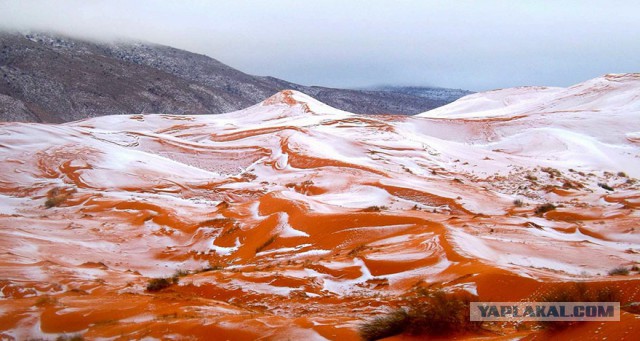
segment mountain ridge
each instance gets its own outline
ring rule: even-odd
[[[414,114],[449,103],[454,98],[428,98],[398,91],[385,91],[338,89],[316,86],[305,86],[268,76],[255,76],[244,73],[208,56],[157,44],[130,42],[101,43],[44,33],[31,33],[27,34],[0,32],[0,119],[4,121],[24,121],[58,123],[105,115],[152,113],[177,114],[218,114],[249,107],[284,89],[298,90],[339,109],[362,114]],[[460,93],[452,90],[455,98]]]

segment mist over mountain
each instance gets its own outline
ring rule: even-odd
[[[444,105],[469,93],[464,91],[438,88],[378,88],[370,90],[352,90],[300,85],[272,77],[248,75],[207,56],[160,45],[131,42],[106,43],[86,41],[45,33],[0,33],[0,119],[4,121],[65,122],[106,115],[152,113],[181,114],[217,114],[246,108],[284,89],[291,89],[303,92],[339,109],[362,114],[415,114]]]

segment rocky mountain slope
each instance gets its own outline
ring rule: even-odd
[[[439,109],[416,116],[366,116],[340,111],[297,91],[283,91],[247,109],[220,115],[125,115],[100,117],[66,124],[2,123],[0,132],[0,338],[53,338],[81,333],[85,338],[173,338],[357,340],[361,323],[405,305],[419,293],[435,288],[466,293],[481,302],[536,301],[575,282],[588,292],[618,291],[622,301],[621,323],[589,322],[557,332],[511,323],[484,323],[482,330],[457,336],[497,338],[586,339],[595,334],[613,339],[632,339],[640,330],[632,303],[640,301],[638,264],[640,260],[640,106],[640,74],[609,75],[565,89],[519,88],[472,95]],[[628,275],[608,274],[621,266]]]
[[[466,90],[431,87],[403,86],[380,86],[370,88],[370,90],[379,91],[395,92],[400,93],[432,99],[436,99],[449,102],[452,102],[462,97],[472,94],[474,92]]]
[[[366,114],[413,114],[443,105],[462,96],[457,90],[452,90],[452,97],[430,96],[419,96],[399,91],[365,91],[302,86],[271,77],[259,77],[246,74],[205,56],[165,46],[136,43],[121,43],[113,44],[95,43],[46,34],[18,34],[0,33],[0,121],[65,122],[92,117],[117,114],[163,113],[168,114],[218,114],[248,107],[284,89],[292,89],[304,92],[340,109]]]

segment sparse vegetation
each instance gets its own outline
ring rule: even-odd
[[[612,276],[619,275],[623,275],[625,276],[629,274],[629,269],[623,266],[619,266],[609,271],[608,274]]]
[[[617,176],[620,177],[625,177],[626,179],[627,175],[625,172],[624,172],[621,171],[617,173]]]
[[[361,244],[357,246],[348,253],[348,256],[354,256],[358,255],[358,254],[366,249],[366,245],[365,244]]]
[[[46,195],[47,198],[44,204],[45,208],[50,208],[59,206],[67,200],[74,191],[65,191],[61,188],[57,187],[48,191]]]
[[[585,283],[579,282],[558,287],[554,290],[541,298],[542,302],[620,302],[620,292],[617,290],[610,287],[590,288]],[[560,330],[579,323],[581,321],[540,321],[540,325],[551,330]]]
[[[407,307],[397,309],[385,315],[377,317],[361,325],[359,332],[361,337],[365,340],[374,340],[404,333],[415,335],[437,335],[442,336],[465,331],[475,330],[480,327],[480,322],[470,321],[469,310],[470,301],[468,295],[448,293],[439,290],[424,292],[410,299]]]
[[[370,206],[362,210],[365,212],[378,212],[389,209],[387,208],[389,207],[384,206]]]
[[[637,266],[639,265],[633,265],[630,270],[633,271],[639,272],[640,271],[640,267]]]
[[[385,315],[376,317],[361,326],[359,332],[363,340],[376,340],[400,334],[406,331],[410,323],[411,318],[405,310],[401,309],[397,309]]]
[[[173,278],[178,277],[184,277],[190,274],[190,271],[182,269],[177,269],[174,274],[173,277]]]
[[[514,206],[519,207],[523,207],[524,205],[523,201],[520,199],[515,199],[513,202]]]
[[[204,267],[195,271],[195,273],[199,273],[206,272],[215,271],[224,269],[224,267],[220,265],[211,265]]]
[[[169,278],[155,278],[151,279],[147,285],[146,290],[150,292],[154,292],[159,291],[179,282],[179,277],[173,276],[175,277]]]
[[[78,334],[72,335],[68,335],[64,334],[59,336],[56,338],[56,341],[83,341],[84,339],[82,335]]]
[[[40,297],[36,300],[35,305],[35,306],[40,307],[57,303],[57,299],[47,295]]]
[[[268,240],[263,243],[263,244],[256,248],[255,253],[258,253],[262,251],[270,245],[276,240],[276,236],[271,236]]]
[[[550,203],[546,203],[546,204],[539,205],[535,210],[535,214],[540,215],[544,214],[545,213],[556,209],[556,206]]]
[[[562,175],[560,171],[554,168],[548,167],[544,167],[540,169],[542,170],[540,171],[545,172],[549,175],[550,178],[561,177]]]
[[[525,177],[525,179],[532,181],[537,181],[538,179],[537,177],[532,174],[527,174]]]
[[[564,180],[563,183],[562,188],[565,189],[577,189],[585,187],[580,183],[576,181],[568,180]]]
[[[605,183],[598,183],[598,186],[608,191],[614,191],[614,189],[612,187]]]

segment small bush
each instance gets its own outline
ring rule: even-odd
[[[361,325],[359,332],[361,337],[365,340],[374,340],[404,333],[415,335],[437,335],[441,336],[461,332],[475,330],[480,327],[480,322],[470,321],[470,301],[467,296],[457,295],[439,290],[437,291],[428,291],[412,298],[408,303],[407,307],[395,310],[388,314],[377,317]]]
[[[406,330],[410,322],[410,316],[404,309],[397,309],[385,315],[376,317],[361,326],[359,330],[360,336],[365,340],[376,340],[400,334]]]
[[[59,193],[59,188],[55,188],[47,192],[47,199],[44,203],[44,207],[47,208],[55,207],[60,206],[66,199],[67,201],[67,196],[63,194]]]
[[[389,208],[385,206],[370,206],[368,207],[363,209],[364,212],[380,212]]]
[[[608,191],[614,191],[614,189],[607,184],[605,183],[598,183],[598,186]]]
[[[177,269],[174,274],[172,278],[180,277],[184,277],[190,274],[190,271],[181,269]]]
[[[535,176],[531,174],[527,174],[525,177],[527,180],[534,181],[538,180],[539,179]]]
[[[84,340],[83,336],[79,334],[73,335],[68,335],[64,334],[59,336],[56,338],[56,341],[82,341]]]
[[[273,236],[271,237],[261,245],[256,248],[255,253],[258,253],[262,251],[270,245],[276,240],[276,236]]]
[[[541,298],[541,302],[613,302],[620,301],[620,292],[616,289],[607,286],[601,287],[593,287],[589,288],[587,284],[583,282],[575,282],[573,283],[567,283],[555,289]]]
[[[44,295],[46,296],[39,297],[36,301],[34,305],[40,307],[56,304],[57,303],[57,299],[49,296],[48,295]]]
[[[588,288],[585,283],[580,282],[578,283],[573,283],[559,287],[541,298],[542,302],[620,302],[620,292],[617,290],[610,287],[592,288]],[[581,323],[581,321],[539,321],[540,325],[545,328],[551,330],[561,330],[576,324]]]
[[[173,277],[171,278],[155,278],[151,279],[147,285],[146,290],[150,292],[154,292],[159,291],[179,282],[179,278],[177,277]]]
[[[633,265],[630,270],[632,271],[636,271],[636,272],[640,271],[640,267],[637,266],[639,265]]]
[[[623,275],[625,276],[629,274],[629,269],[625,268],[627,267],[619,266],[609,271],[608,274],[612,276],[619,275]]]
[[[562,175],[560,171],[554,168],[548,167],[544,167],[540,169],[542,170],[540,171],[548,173],[550,178],[559,177],[563,176]]]
[[[74,191],[74,190],[70,191],[66,191],[61,188],[56,187],[48,191],[46,195],[47,199],[44,204],[45,208],[50,208],[59,206],[67,200]]]
[[[367,248],[365,244],[361,244],[357,246],[348,253],[348,256],[356,256],[361,252],[365,250]]]
[[[52,198],[48,198],[45,202],[44,206],[47,208],[57,207],[58,206],[66,200],[66,198],[56,197]]]
[[[535,210],[535,214],[540,215],[542,214],[556,209],[556,206],[550,203],[546,203],[537,207]]]
[[[625,172],[624,172],[621,171],[617,173],[617,176],[620,177],[625,177],[626,179],[627,175]]]
[[[523,207],[524,204],[522,200],[521,199],[517,199],[513,201],[514,206],[519,207]]]

